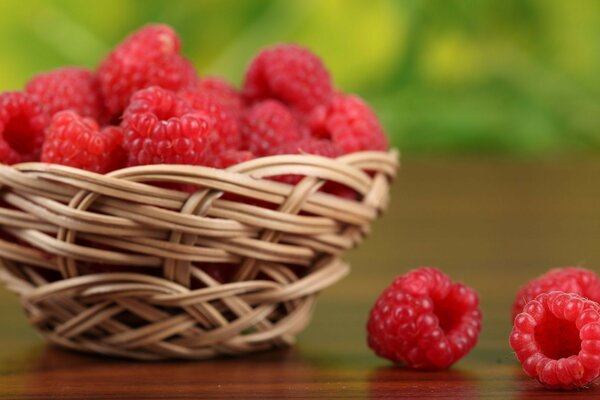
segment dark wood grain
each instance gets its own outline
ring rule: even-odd
[[[353,265],[353,274],[321,296],[313,322],[294,348],[237,359],[225,359],[203,362],[140,363],[76,354],[46,346],[27,325],[16,300],[4,291],[0,291],[0,398],[23,399],[127,398],[152,399],[207,398],[477,398],[522,399],[559,397],[566,398],[600,398],[600,388],[574,393],[550,392],[525,377],[512,355],[508,343],[510,304],[519,284],[551,267],[577,263],[597,270],[600,263],[600,160],[531,162],[482,159],[449,159],[445,160],[405,160],[401,175],[394,188],[392,207],[386,216],[374,226],[372,235],[363,246],[348,256]],[[396,275],[418,265],[435,265],[480,291],[484,316],[484,327],[479,344],[473,352],[448,372],[416,372],[394,367],[372,355],[365,345],[364,326],[368,309],[380,290]]]

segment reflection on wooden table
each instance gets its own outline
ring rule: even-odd
[[[482,159],[447,159],[443,160],[405,160],[400,177],[394,188],[392,206],[386,216],[373,227],[373,233],[363,246],[348,256],[353,266],[352,275],[321,295],[312,325],[300,337],[296,347],[239,359],[224,359],[204,362],[137,363],[66,352],[46,346],[27,325],[16,300],[5,291],[0,291],[0,398],[156,398],[326,398],[475,398],[524,399],[562,395],[544,389],[526,377],[514,360],[507,342],[510,329],[510,306],[517,288],[528,279],[551,267],[578,264],[597,270],[600,263],[600,184],[600,161],[587,160],[579,161],[529,162]],[[480,291],[485,323],[479,344],[473,352],[449,371],[418,372],[392,367],[387,361],[378,359],[366,348],[364,326],[369,308],[379,292],[397,274],[419,265],[437,265],[455,279],[462,280]],[[589,391],[561,394],[569,398],[600,398],[600,387]]]

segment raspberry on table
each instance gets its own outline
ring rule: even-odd
[[[319,106],[328,104],[333,95],[333,87],[330,75],[322,61],[308,49],[294,44],[283,44],[262,50],[252,61],[247,70],[243,90],[243,94],[246,99],[252,102],[268,99],[276,99],[300,112],[307,113]]]
[[[478,295],[474,290],[460,283],[453,283],[449,277],[436,268],[422,267],[397,277],[389,287],[385,289],[372,308],[367,325],[369,347],[374,350],[377,355],[416,369],[446,369],[466,355],[476,345],[481,327],[481,314]]]
[[[185,90],[178,93],[182,98],[186,100],[193,109],[209,117],[217,137],[213,144],[212,152],[219,153],[229,150],[239,149],[241,140],[240,131],[239,115],[223,104],[219,97],[211,93],[205,92],[198,90]]]
[[[137,92],[132,96],[130,104],[124,114],[122,125],[124,132],[124,146],[129,154],[129,165],[166,164],[178,164],[201,165],[206,163],[207,152],[215,138],[209,117],[192,109],[189,104],[175,93],[157,86],[154,86]]]
[[[67,67],[36,75],[26,84],[25,91],[31,95],[39,102],[46,113],[51,116],[60,111],[71,110],[84,117],[89,117],[99,120],[103,114],[103,106],[100,94],[98,81],[94,73],[88,69],[75,67]]]
[[[122,147],[123,135],[121,128],[112,126],[101,129],[96,121],[90,118],[81,117],[72,111],[63,111],[54,115],[51,123],[46,132],[46,136],[42,150],[41,161],[69,166],[103,174],[125,166],[126,154]]]
[[[47,114],[44,112],[40,104],[30,94],[19,92],[8,92],[0,94],[0,163],[9,164],[14,164],[22,162],[35,161],[39,159],[42,145],[44,138],[44,130],[49,122]]]
[[[546,387],[554,389],[572,389],[586,387],[600,376],[600,306],[595,302],[586,299],[576,294],[557,291],[542,293],[525,305],[521,313],[516,316],[510,338],[510,344],[527,375],[536,379]]]
[[[175,91],[194,85],[197,81],[197,75],[191,63],[180,54],[181,44],[180,39],[172,28],[166,25],[156,24],[146,26],[130,35],[121,43],[103,60],[98,69],[98,76],[100,87],[108,113],[113,119],[119,116],[127,106],[132,94],[138,90],[153,86],[158,86]]]
[[[255,104],[245,111],[242,117],[241,128],[242,148],[250,151],[259,157],[269,155],[282,145],[300,140],[303,136],[301,126],[290,110],[281,103],[275,100],[266,100]]]
[[[386,151],[389,145],[386,135],[376,115],[366,103],[359,96],[336,94],[329,106],[317,108],[309,118],[309,122],[313,136],[332,140],[340,147],[344,154],[362,151]]]
[[[214,76],[205,76],[199,80],[194,89],[204,93],[208,93],[218,98],[221,105],[225,107],[235,114],[239,115],[243,111],[244,103],[241,94],[232,85],[222,78]]]
[[[541,293],[553,291],[562,291],[568,293],[574,293],[600,303],[600,279],[596,273],[590,270],[578,267],[553,268],[546,273],[532,280],[520,289],[516,296],[512,311],[512,320],[523,310],[524,305]]]

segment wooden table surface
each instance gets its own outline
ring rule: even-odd
[[[572,393],[546,391],[523,374],[508,345],[510,305],[519,284],[551,267],[578,264],[597,270],[600,263],[600,160],[511,161],[481,158],[469,159],[404,160],[402,172],[394,187],[392,206],[386,216],[374,226],[372,235],[361,248],[348,255],[354,270],[349,277],[322,294],[312,324],[300,337],[295,347],[238,359],[223,359],[205,362],[140,363],[83,355],[46,346],[25,321],[16,299],[4,290],[0,290],[0,398],[21,399],[96,399],[119,398],[158,399],[201,398],[474,398],[521,399],[554,397],[571,398],[600,398],[600,388]],[[437,266],[478,290],[482,299],[484,325],[479,344],[468,356],[447,372],[415,372],[395,367],[373,355],[365,345],[365,322],[369,308],[379,292],[394,276],[419,265]]]

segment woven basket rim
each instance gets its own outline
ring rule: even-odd
[[[399,167],[399,151],[359,152],[333,159],[303,154],[262,157],[224,169],[185,165],[147,165],[120,169],[104,175],[55,164],[32,162],[0,167],[0,234],[4,231],[19,241],[9,243],[0,236],[0,279],[8,289],[18,294],[31,322],[49,341],[76,350],[144,360],[176,358],[201,359],[227,354],[240,354],[291,344],[310,319],[317,294],[346,275],[350,267],[339,258],[362,241],[372,221],[386,208],[390,183]],[[203,269],[206,264],[237,265],[232,279],[222,283]],[[352,188],[361,198],[346,199],[320,190],[329,182]],[[128,266],[126,271],[90,273],[85,265],[99,263],[117,268]],[[272,175],[305,175],[294,184],[266,179]],[[193,192],[154,185],[161,181],[198,187]],[[61,279],[49,281],[42,272],[60,273]],[[130,268],[139,267],[161,272],[156,276]]]

